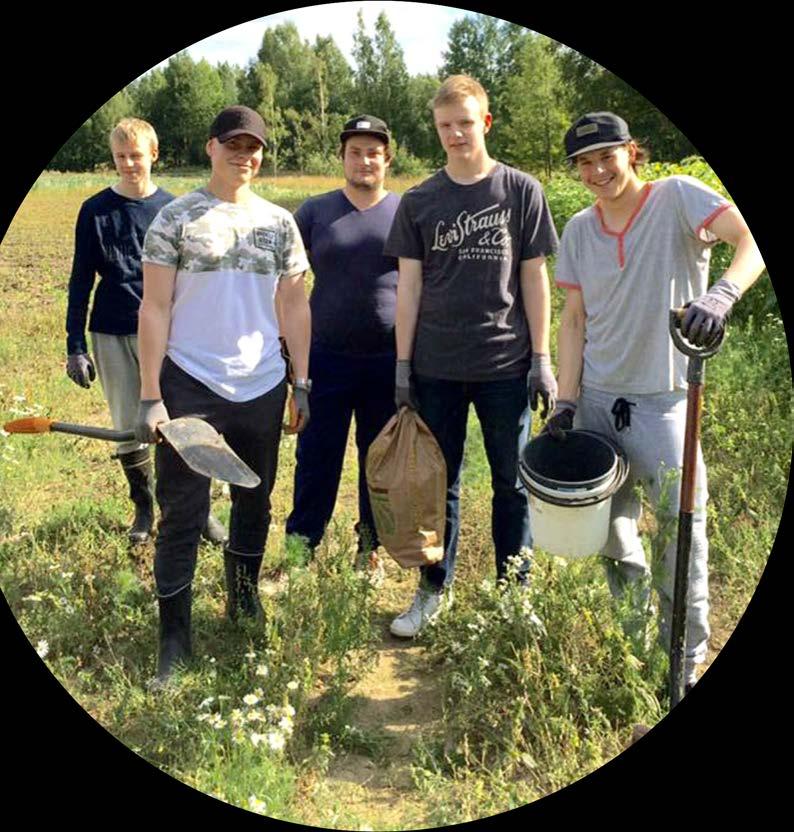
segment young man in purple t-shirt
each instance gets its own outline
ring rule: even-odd
[[[404,194],[385,251],[398,259],[396,405],[416,408],[438,441],[447,464],[447,505],[444,559],[438,564],[423,568],[420,586],[409,610],[392,621],[391,632],[398,637],[414,637],[439,608],[442,590],[453,582],[459,525],[459,488],[469,404],[473,404],[480,421],[494,489],[492,527],[498,578],[504,578],[509,557],[529,554],[531,539],[527,495],[518,481],[518,451],[529,435],[528,393],[533,410],[542,397],[545,412],[552,408],[557,389],[549,358],[550,293],[545,258],[557,250],[557,236],[542,189],[533,177],[495,161],[487,152],[485,137],[492,124],[486,92],[475,79],[463,75],[448,77],[432,101],[436,129],[448,159],[445,167],[428,180]],[[524,580],[528,564],[525,559],[518,578]]]
[[[295,216],[315,276],[310,302],[312,315],[312,341],[310,359],[312,389],[310,393],[311,423],[297,439],[294,507],[286,522],[286,533],[303,537],[312,550],[319,544],[332,515],[339,485],[351,419],[355,416],[359,468],[358,497],[359,516],[357,525],[359,560],[376,568],[378,541],[365,479],[365,458],[370,444],[394,412],[394,328],[397,286],[397,259],[383,254],[383,248],[399,204],[399,197],[384,188],[385,177],[391,160],[391,135],[385,122],[375,116],[359,115],[347,121],[340,136],[345,182],[344,188],[310,198],[302,204]]]

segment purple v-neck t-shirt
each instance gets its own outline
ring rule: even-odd
[[[314,284],[310,299],[312,318],[312,344],[326,350],[350,355],[365,356],[395,353],[394,334],[398,264],[396,258],[384,255],[384,245],[400,201],[399,196],[390,192],[377,204],[365,210],[357,209],[340,189],[305,200],[295,215],[314,275]]]

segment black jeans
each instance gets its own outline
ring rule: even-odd
[[[266,394],[247,402],[232,402],[216,394],[166,358],[161,373],[161,388],[165,405],[171,418],[196,416],[205,420],[221,433],[230,447],[261,479],[260,485],[252,489],[231,485],[231,513],[228,549],[243,555],[259,555],[264,552],[270,521],[270,496],[276,478],[279,442],[286,395],[286,383],[282,382]],[[158,597],[168,597],[177,593],[193,581],[199,540],[209,510],[210,498],[210,479],[190,469],[169,445],[161,443],[156,446],[156,495],[161,514],[156,543],[154,571]]]

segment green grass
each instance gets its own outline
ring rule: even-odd
[[[613,604],[597,557],[567,565],[538,551],[528,592],[494,586],[490,517],[490,477],[477,420],[471,413],[462,484],[462,524],[455,606],[419,641],[436,709],[427,713],[414,740],[407,781],[401,781],[393,731],[358,719],[369,703],[367,683],[381,649],[393,646],[382,633],[412,594],[416,575],[389,564],[386,583],[378,590],[352,569],[357,470],[350,445],[334,522],[314,562],[307,566],[305,552],[284,542],[284,521],[291,507],[295,438],[283,437],[264,575],[276,590],[263,596],[268,624],[260,630],[226,624],[221,558],[217,550],[202,546],[194,586],[195,660],[166,692],[152,692],[157,624],[152,575],[152,550],[129,551],[124,535],[131,511],[118,463],[110,461],[111,445],[66,436],[0,436],[0,584],[23,630],[69,693],[115,736],[150,762],[192,786],[243,808],[292,821],[342,828],[417,828],[481,818],[532,801],[587,774],[625,748],[634,722],[654,723],[665,711],[665,657],[653,639],[655,622],[649,621],[649,641],[631,640],[623,632],[632,610]],[[707,363],[703,445],[709,469],[712,621],[722,640],[733,629],[756,586],[775,537],[787,488],[791,453],[791,375],[784,333],[777,309],[738,317],[720,354]],[[5,303],[0,315],[0,420],[32,415],[110,425],[100,388],[84,391],[66,379],[63,328],[74,222],[81,201],[114,180],[111,174],[49,174],[43,174],[17,215],[0,250],[0,271]],[[397,805],[388,807],[381,791],[346,786],[328,776],[345,757],[370,759],[376,772],[396,781]],[[260,194],[292,210],[308,195],[338,187],[339,181],[314,177],[287,177],[256,184]],[[558,225],[585,203],[579,185],[567,178],[549,182],[548,193]],[[200,170],[156,178],[163,187],[181,194],[205,182]],[[213,509],[227,520],[228,500],[216,485]],[[395,681],[394,713],[403,706],[402,672]],[[553,291],[555,329],[563,293]],[[398,180],[393,187],[403,191],[413,180]]]

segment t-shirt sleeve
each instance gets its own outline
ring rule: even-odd
[[[158,265],[178,267],[180,259],[180,242],[182,231],[182,225],[179,219],[166,209],[162,209],[155,217],[145,235],[141,261]]]
[[[552,255],[558,250],[559,240],[545,193],[539,185],[530,184],[526,202],[521,251],[521,260],[525,260]]]
[[[277,270],[279,277],[287,277],[307,271],[309,267],[301,233],[293,216],[287,213],[282,223],[282,238],[283,242],[280,253],[280,262]]]
[[[294,218],[302,239],[304,247],[307,252],[311,251],[312,209],[310,200],[305,200],[295,213]]]
[[[563,231],[558,256],[555,267],[555,282],[557,286],[568,289],[581,289],[581,283],[578,271],[578,266],[576,254],[576,229],[570,222]]]
[[[384,255],[392,257],[400,257],[418,260],[424,260],[425,254],[425,248],[423,239],[419,230],[411,215],[408,199],[404,195],[400,202],[384,247]]]
[[[711,245],[718,241],[718,237],[709,228],[714,219],[726,210],[731,207],[730,201],[694,177],[686,176],[678,176],[675,180],[681,214],[686,227],[700,242]]]
[[[72,269],[68,289],[68,300],[66,320],[67,342],[67,350],[69,354],[88,351],[85,336],[85,329],[90,295],[94,285],[97,266],[94,214],[84,203],[79,212],[75,230],[75,242]]]

